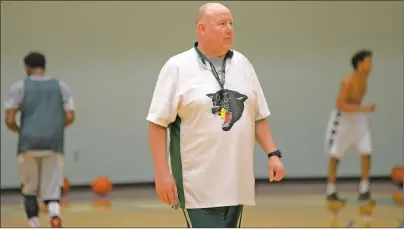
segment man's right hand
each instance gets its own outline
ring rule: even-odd
[[[374,111],[376,107],[376,105],[372,104],[370,105],[368,105],[364,106],[364,111],[367,112],[374,112]]]
[[[176,186],[175,181],[172,175],[168,172],[160,172],[155,174],[155,181],[156,191],[159,198],[161,200],[171,206],[172,206],[176,205],[176,201],[175,199],[178,195]]]

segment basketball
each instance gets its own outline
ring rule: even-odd
[[[99,195],[105,195],[109,193],[112,189],[112,184],[108,178],[106,177],[98,177],[93,181],[92,186],[92,191]]]
[[[401,206],[401,204],[402,206],[404,202],[403,199],[403,193],[399,192],[395,192],[392,194],[392,198],[393,200],[396,204]]]
[[[391,173],[391,177],[394,183],[399,184],[403,183],[403,167],[401,166],[396,166],[392,169]]]

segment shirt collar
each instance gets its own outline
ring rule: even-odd
[[[195,42],[193,46],[193,49],[197,56],[203,66],[209,69],[210,69],[210,67],[208,63],[206,62],[206,58],[202,52],[198,49],[198,42]],[[226,53],[225,58],[227,62],[226,67],[226,71],[228,70],[229,66],[233,61],[234,57],[233,59],[234,54],[233,50],[230,50]]]

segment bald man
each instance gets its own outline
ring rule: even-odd
[[[156,190],[160,199],[169,205],[183,209],[189,227],[219,228],[240,227],[243,205],[255,205],[255,184],[253,164],[254,143],[258,142],[268,157],[268,173],[270,181],[280,181],[284,175],[284,169],[281,160],[281,154],[273,140],[267,119],[270,114],[265,97],[254,69],[248,59],[239,52],[230,49],[234,37],[233,18],[229,9],[218,3],[207,3],[198,10],[196,30],[198,39],[192,48],[170,58],[161,69],[155,88],[147,119],[149,123],[149,141],[154,164]],[[169,168],[166,156],[168,144],[171,165]],[[167,131],[170,137],[167,142]]]

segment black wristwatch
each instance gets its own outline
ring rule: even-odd
[[[279,156],[277,157],[282,158],[282,154],[281,151],[277,150],[268,154],[268,158],[272,157],[273,156]]]

